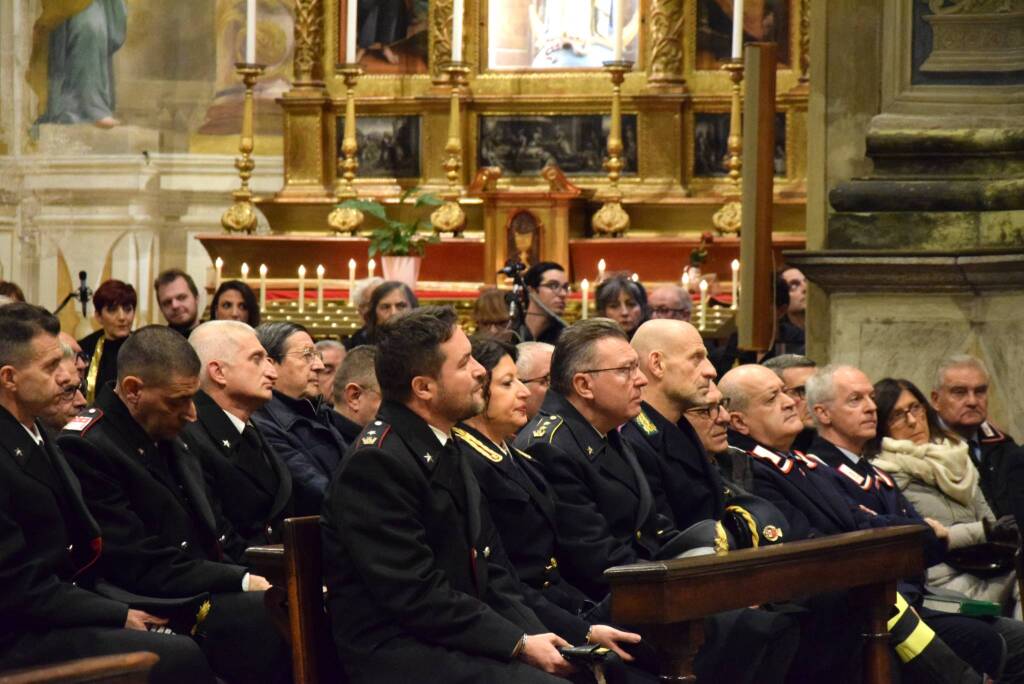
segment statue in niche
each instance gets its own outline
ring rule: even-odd
[[[701,69],[716,69],[730,58],[734,0],[699,0],[697,8],[696,68]],[[790,0],[747,0],[744,6],[744,41],[773,42],[777,43],[777,58],[779,66],[788,66],[790,62],[789,25],[791,13]]]
[[[114,116],[116,106],[113,55],[125,42],[127,26],[127,8],[125,0],[45,0],[43,10],[34,27],[34,41],[28,80],[39,97],[42,113],[36,124],[51,123],[63,124],[92,123],[101,128],[112,128],[120,123]]]
[[[348,0],[357,2],[357,60],[368,73],[425,73],[427,69],[427,33],[428,0]]]
[[[530,211],[524,209],[515,213],[509,220],[507,230],[507,243],[506,247],[509,258],[514,258],[528,267],[538,261],[538,254],[540,238],[541,224],[537,217]]]

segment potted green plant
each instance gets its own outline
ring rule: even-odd
[[[418,216],[412,220],[403,220],[389,217],[384,205],[376,200],[358,199],[348,199],[338,207],[358,209],[378,224],[369,235],[369,257],[380,255],[384,279],[402,281],[411,287],[415,287],[423,254],[427,245],[440,242],[440,238],[433,231],[429,218]],[[433,208],[442,205],[441,199],[430,193],[423,193],[416,197],[413,205],[416,210],[425,207]],[[404,192],[398,202],[399,207],[408,203],[415,192],[415,188]],[[422,228],[429,232],[421,233]]]

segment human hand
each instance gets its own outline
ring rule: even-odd
[[[984,529],[986,540],[997,542],[1018,542],[1018,527],[1016,519],[1012,514],[1001,516],[996,522],[986,518],[982,520]]]
[[[607,625],[593,625],[588,635],[588,642],[594,644],[598,644],[616,653],[623,661],[628,662],[634,660],[633,656],[620,648],[619,642],[630,644],[637,644],[642,640],[639,634],[622,631]]]
[[[929,517],[925,517],[924,520],[932,529],[938,539],[948,541],[949,537],[948,529],[943,525],[937,521]]]
[[[559,676],[566,676],[575,672],[575,668],[559,653],[558,649],[571,645],[560,637],[552,633],[534,635],[528,635],[518,657],[528,664],[547,673]]]
[[[154,616],[144,611],[129,608],[124,628],[142,631],[149,631],[149,625],[166,625],[168,621],[167,619]]]
[[[271,585],[264,577],[252,574],[250,574],[249,578],[247,591],[252,592],[260,592],[265,591],[271,587]]]

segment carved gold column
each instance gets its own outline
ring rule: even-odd
[[[799,48],[799,66],[800,74],[798,83],[806,88],[809,82],[810,50],[809,34],[810,32],[810,0],[801,0],[800,5],[800,25]]]
[[[741,183],[742,157],[742,109],[741,94],[744,66],[742,60],[732,60],[721,67],[729,72],[732,84],[730,119],[730,128],[727,144],[729,156],[726,165],[731,186],[726,195],[736,198],[725,203],[714,215],[712,219],[713,226],[722,233],[739,233],[741,229],[741,204],[739,198],[742,192]]]
[[[264,66],[257,64],[237,63],[236,72],[242,77],[245,88],[242,125],[239,147],[240,155],[236,160],[235,166],[239,173],[241,183],[240,188],[233,193],[234,203],[222,215],[221,224],[229,232],[240,232],[251,233],[256,226],[257,220],[252,201],[252,193],[248,184],[255,166],[252,156],[254,145],[253,123],[254,115],[253,90],[257,80],[264,70]]]
[[[333,155],[324,154],[324,149],[333,150],[336,136],[334,129],[335,123],[330,110],[330,100],[323,81],[323,11],[322,0],[295,0],[295,25],[294,80],[291,89],[280,99],[284,115],[284,186],[277,196],[287,198],[332,197],[335,168]]]
[[[603,64],[611,76],[613,86],[609,136],[607,144],[608,157],[603,165],[608,172],[608,185],[597,192],[594,198],[603,201],[602,205],[592,218],[592,227],[598,235],[609,236],[623,235],[629,230],[630,218],[622,206],[622,194],[618,184],[623,166],[621,155],[623,150],[621,127],[621,86],[627,73],[632,69],[632,63],[628,61],[610,61]]]
[[[350,199],[355,199],[359,196],[353,184],[358,166],[356,155],[358,149],[356,133],[355,100],[354,90],[362,70],[358,64],[345,64],[341,70],[346,87],[346,101],[342,150],[342,154],[337,163],[338,179],[335,185],[335,197],[339,204]],[[365,219],[363,214],[358,208],[338,206],[328,215],[328,224],[336,232],[344,232],[355,235]]]
[[[448,84],[450,75],[446,67],[452,60],[452,47],[451,43],[452,31],[453,0],[431,0],[429,13],[431,43],[429,51],[431,74],[434,86],[444,86]],[[464,42],[470,31],[463,30]]]
[[[651,0],[648,12],[651,50],[647,81],[649,85],[661,88],[666,87],[685,87],[683,52],[683,30],[685,22],[684,0]]]
[[[466,223],[466,215],[458,201],[462,195],[461,178],[462,155],[461,124],[461,109],[460,96],[461,90],[467,83],[469,67],[462,63],[449,62],[443,67],[449,76],[451,90],[448,134],[443,165],[448,181],[448,189],[439,194],[445,202],[431,214],[431,221],[436,233],[452,232],[457,238],[461,235]]]

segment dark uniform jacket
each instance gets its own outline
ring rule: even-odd
[[[334,411],[325,405],[315,405],[307,399],[294,399],[274,390],[272,400],[253,414],[252,421],[260,430],[264,438],[285,463],[292,474],[295,515],[317,515],[320,511],[324,492],[347,447],[346,443],[332,424],[328,411]]]
[[[207,592],[238,592],[246,568],[223,561],[222,545],[231,531],[230,524],[217,515],[209,500],[198,457],[178,438],[153,442],[135,420],[109,384],[100,393],[94,412],[81,414],[86,420],[71,421],[57,441],[81,482],[85,499],[104,534],[104,552],[101,561],[103,575],[129,591],[156,597],[181,597]]]
[[[332,423],[343,439],[350,448],[363,429],[360,425],[334,410],[330,415]]]
[[[125,604],[102,597],[84,588],[91,583],[102,546],[99,528],[84,503],[77,480],[58,449],[46,439],[39,447],[18,421],[5,409],[0,408],[0,431],[5,436],[0,442],[0,670],[3,666],[3,654],[19,638],[34,631],[39,632],[54,628],[91,626],[116,628],[124,626],[128,608]]]
[[[653,497],[633,450],[614,430],[604,437],[561,395],[549,390],[537,416],[524,427],[514,444],[532,456],[555,492],[560,570],[567,580],[598,602],[609,590],[602,573],[607,568],[655,558],[661,546],[660,536],[667,538],[677,533],[670,521],[657,516]]]
[[[526,586],[523,593],[527,603],[550,629],[572,643],[579,644],[584,642],[590,624],[577,616],[593,604],[584,593],[567,582],[560,574],[557,559],[559,555],[555,506],[552,490],[528,454],[508,445],[510,455],[506,454],[485,436],[468,425],[462,425],[454,431],[477,479],[490,515],[501,538],[504,551],[518,577]]]
[[[292,479],[289,470],[253,425],[248,425],[241,434],[221,407],[205,392],[200,391],[194,398],[198,420],[186,426],[181,437],[199,457],[210,496],[233,527],[233,533],[225,541],[224,548],[226,555],[236,562],[242,563],[245,549],[250,546],[280,543],[283,519],[291,514]]]
[[[326,493],[321,520],[325,577],[333,636],[342,660],[350,672],[360,672],[363,681],[390,681],[388,663],[407,663],[429,653],[442,659],[446,648],[461,654],[459,664],[428,658],[421,664],[425,682],[445,667],[458,667],[469,682],[480,667],[477,681],[487,681],[487,668],[508,660],[522,635],[547,631],[533,612],[523,604],[514,579],[501,564],[491,561],[492,549],[501,542],[489,518],[467,458],[453,441],[443,447],[426,422],[400,403],[384,401],[377,420],[368,425],[334,477]],[[443,648],[424,650],[422,644]]]
[[[1022,456],[1014,440],[986,420],[978,429],[976,439],[971,441],[969,451],[980,475],[980,487],[996,517],[1014,513],[1011,499],[1014,493],[1012,489],[1010,472]]]
[[[705,453],[698,436],[685,417],[673,424],[645,401],[640,414],[621,428],[622,437],[633,447],[655,498],[659,512],[670,511],[675,527],[682,530],[701,520],[722,518],[724,506],[724,487],[717,469]]]
[[[864,506],[875,513],[868,518],[872,527],[895,525],[928,525],[887,474],[876,468],[862,457],[856,464],[831,442],[819,436],[812,443],[810,453],[828,465],[838,475],[835,479],[851,504],[855,506]],[[946,544],[936,537],[929,526],[926,544],[926,563],[930,566],[942,561],[946,551]]]

